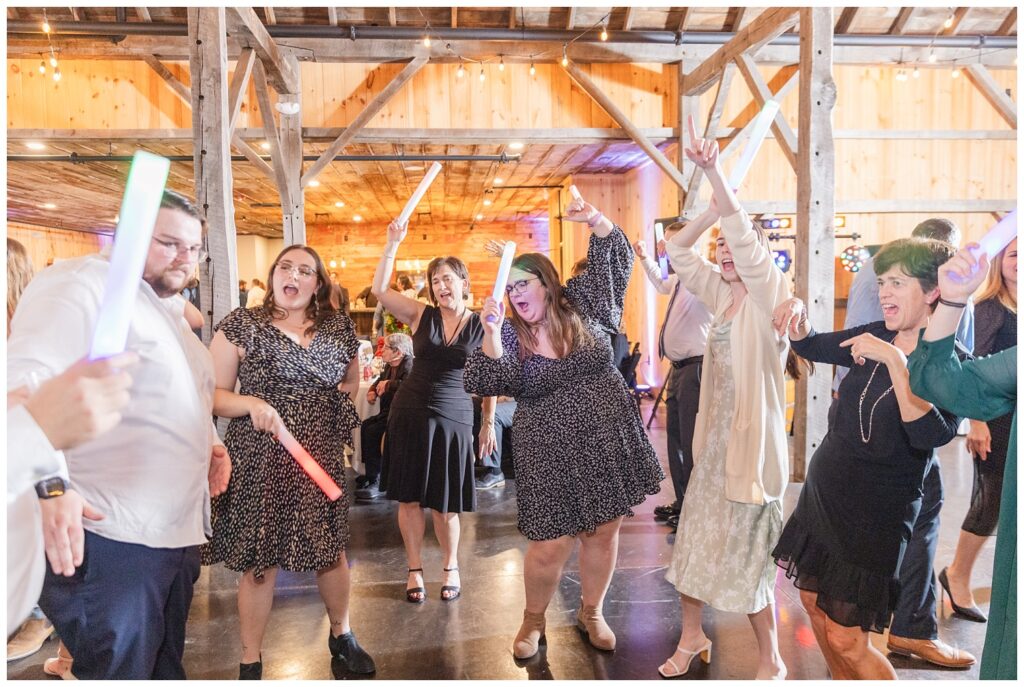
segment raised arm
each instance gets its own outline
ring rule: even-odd
[[[979,261],[972,253],[970,249],[978,249],[978,243],[970,243],[959,251],[938,269],[938,284],[940,291],[940,299],[925,331],[924,341],[937,341],[956,333],[969,298],[986,278],[989,266],[987,257],[983,255]]]
[[[609,333],[617,332],[620,326],[626,290],[632,271],[634,253],[624,233],[598,210],[581,199],[573,201],[566,210],[565,219],[576,222],[585,222],[592,229],[587,253],[588,267],[581,274],[566,281],[565,294],[583,316],[593,320]]]
[[[648,280],[658,293],[666,296],[672,292],[671,277],[667,280],[662,280],[660,268],[657,262],[647,253],[646,242],[641,239],[633,244],[633,249],[640,261],[640,266]]]
[[[388,226],[387,235],[387,241],[381,258],[375,271],[371,287],[371,291],[378,299],[380,303],[400,321],[408,325],[415,331],[421,316],[426,308],[425,304],[401,294],[388,288],[392,275],[395,258],[401,242],[407,234],[407,225],[398,225],[396,221],[392,221]]]

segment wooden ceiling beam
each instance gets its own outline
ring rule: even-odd
[[[955,35],[959,32],[964,20],[973,8],[969,7],[957,7],[953,13],[952,25],[948,27],[944,27],[943,35]]]
[[[901,7],[899,12],[896,18],[893,22],[888,31],[888,35],[902,35],[907,23],[915,13],[918,7]]]
[[[631,31],[635,15],[635,6],[627,6],[626,9],[623,21],[622,28],[623,31]]]
[[[255,50],[248,48],[243,50],[236,64],[229,89],[228,112],[228,129],[231,134],[235,131],[242,101],[248,85],[255,57]]]
[[[458,28],[458,7],[452,5],[451,10],[451,28]]]
[[[691,7],[682,7],[681,10],[680,17],[677,28],[677,32],[681,33],[685,32],[687,23],[690,17]]]
[[[279,94],[293,93],[297,92],[298,76],[286,61],[283,54],[252,8],[242,7],[229,7],[227,11],[229,33],[244,47],[252,47],[265,67],[266,77]]]
[[[517,18],[517,7],[509,7],[509,18],[508,29],[516,29],[518,25]]]
[[[1003,36],[1010,35],[1015,29],[1017,18],[1017,7],[1012,7],[1004,20],[996,31],[994,35]]]
[[[152,22],[152,19],[148,7],[139,7],[135,9],[141,22]]]
[[[838,34],[848,33],[859,9],[859,7],[845,7],[842,11],[835,25],[834,32]]]
[[[767,10],[755,19],[686,76],[687,90],[686,95],[699,95],[708,89],[725,67],[741,54],[752,53],[796,24],[799,16],[799,7],[781,7]]]
[[[975,64],[966,64],[965,69],[965,75],[977,89],[996,110],[1003,119],[1015,130],[1017,129],[1017,108],[1015,103],[1006,92],[994,79],[990,73],[983,65]]]
[[[567,30],[571,30],[574,28],[576,16],[576,6],[571,6],[567,8],[567,15],[565,29]]]
[[[753,60],[749,55],[741,55],[736,58],[736,63],[739,70],[759,107],[763,108],[768,99],[775,99],[781,103],[781,98],[770,90]],[[773,132],[781,147],[784,154],[796,172],[797,166],[797,137],[780,109],[776,114],[771,126]],[[789,83],[794,83],[799,70],[794,70],[790,77]]]
[[[276,16],[273,7],[263,7],[266,20],[266,25],[270,26],[276,24]]]
[[[730,9],[733,14],[733,20],[723,29],[732,32],[736,32],[745,24],[744,19],[746,15],[747,7],[740,6]]]
[[[339,21],[338,13],[337,8],[332,6],[327,8],[328,14],[328,20],[329,24],[334,26],[338,25]]]
[[[366,126],[383,107],[429,60],[424,57],[418,57],[410,61],[402,71],[382,90],[375,97],[356,117],[353,121],[328,147],[316,162],[306,171],[301,180],[301,186],[305,187],[311,179],[315,178],[318,173],[332,161],[334,157],[349,143],[360,130]]]
[[[265,64],[258,60],[254,67],[252,76],[257,97],[258,107],[263,124],[264,136],[269,143],[273,174],[272,177],[277,187],[280,197],[282,208],[289,208],[291,204],[287,171],[281,145],[281,138],[277,124],[274,118],[274,110],[271,103]]]
[[[397,8],[392,6],[388,8],[388,17],[389,25],[393,27],[397,25]]]

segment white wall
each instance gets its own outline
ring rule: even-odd
[[[266,283],[269,268],[274,259],[283,248],[283,239],[274,239],[251,235],[237,236],[238,277],[249,283],[255,277]]]

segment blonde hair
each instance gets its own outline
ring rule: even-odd
[[[1003,262],[1009,248],[1009,244],[993,258],[991,262],[987,279],[980,293],[976,299],[976,304],[987,300],[996,299],[1016,316],[1017,310],[1016,294],[1007,284],[1002,273]]]
[[[32,263],[24,246],[14,239],[7,238],[7,318],[8,328],[18,303],[27,285],[34,275]]]

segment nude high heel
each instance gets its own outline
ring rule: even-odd
[[[659,674],[665,678],[674,678],[682,676],[688,672],[694,656],[699,656],[701,661],[706,664],[710,663],[712,641],[707,640],[706,644],[699,649],[692,651],[677,646],[676,652],[663,664],[658,669]],[[681,654],[685,659],[685,664],[677,664],[674,660],[677,654]]]

